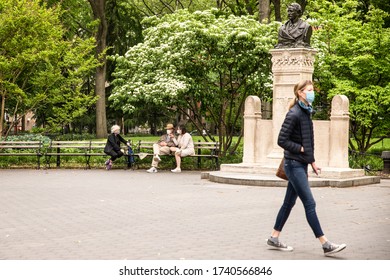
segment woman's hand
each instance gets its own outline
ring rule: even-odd
[[[316,166],[315,162],[314,162],[312,163],[311,164],[312,168],[314,173],[318,176],[321,172],[321,168]]]

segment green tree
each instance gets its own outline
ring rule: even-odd
[[[371,7],[363,21],[359,20],[363,17],[358,11],[359,1],[349,0],[341,4],[336,4],[332,1],[318,0],[311,8],[310,16],[316,19],[317,30],[313,36],[313,47],[319,50],[318,58],[315,67],[314,77],[321,95],[325,95],[330,99],[337,94],[346,95],[350,101],[350,113],[351,123],[350,128],[351,136],[356,141],[356,145],[350,140],[350,148],[364,153],[373,145],[386,137],[390,137],[390,28],[384,28],[384,18],[389,15],[379,9]]]
[[[134,5],[134,1],[122,0],[91,1],[85,0],[44,0],[51,6],[59,5],[64,12],[61,15],[62,24],[67,27],[66,37],[70,39],[75,37],[86,38],[94,35],[99,43],[96,46],[96,57],[100,58],[101,64],[96,70],[94,77],[85,77],[85,87],[88,89],[98,87],[97,95],[99,96],[99,101],[93,110],[89,110],[88,115],[76,119],[74,125],[80,127],[88,125],[90,133],[97,127],[98,134],[106,135],[107,129],[106,118],[110,125],[113,122],[120,124],[122,120],[122,116],[118,111],[112,110],[107,110],[106,100],[110,93],[109,81],[111,80],[111,74],[116,65],[110,61],[106,61],[105,55],[119,54],[122,55],[126,52],[128,48],[142,41],[142,27],[140,23],[142,19],[141,13]]]
[[[39,5],[40,1],[22,0],[7,0],[2,2],[0,9],[0,78],[1,112],[0,127],[3,131],[4,115],[6,111],[17,117],[24,116],[27,112],[32,111],[38,114],[44,111],[48,121],[48,125],[52,128],[68,124],[75,118],[83,114],[94,101],[93,97],[81,91],[82,78],[86,76],[96,64],[92,54],[94,40],[80,40],[75,38],[71,41],[64,40],[64,30],[59,20],[60,10],[55,8],[50,9]]]
[[[242,132],[241,125],[244,101],[248,95],[259,95],[263,100],[272,96],[271,81],[271,64],[269,50],[276,44],[278,24],[266,25],[248,17],[218,16],[217,10],[190,13],[186,10],[181,10],[174,14],[167,15],[162,18],[152,17],[145,20],[144,24],[149,27],[144,31],[145,41],[133,47],[123,56],[115,56],[117,66],[114,76],[114,89],[110,99],[117,108],[121,108],[126,113],[135,112],[137,103],[161,105],[174,112],[179,111],[182,115],[186,116],[199,131],[203,130],[203,118],[207,118],[212,123],[216,125],[223,152],[236,149],[232,146],[232,140],[236,129]]]

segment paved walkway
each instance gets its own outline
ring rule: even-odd
[[[0,260],[69,260],[122,260],[126,259],[139,260],[253,260],[296,259],[300,260],[325,259],[320,246],[306,222],[302,205],[298,201],[280,239],[295,248],[293,252],[280,252],[266,249],[265,240],[269,235],[284,194],[284,187],[260,187],[220,184],[201,179],[200,172],[183,172],[177,175],[165,170],[151,175],[142,170],[36,170],[0,170]],[[317,209],[323,229],[331,241],[348,243],[347,249],[333,258],[353,260],[390,260],[390,180],[382,180],[381,184],[347,188],[312,188],[317,202]]]

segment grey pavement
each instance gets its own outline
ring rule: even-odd
[[[312,188],[317,204],[317,210],[323,230],[332,242],[347,244],[347,248],[332,258],[324,257],[319,242],[315,238],[306,221],[302,204],[298,201],[293,210],[281,236],[281,240],[294,248],[294,252],[281,252],[268,249],[264,242],[270,233],[284,195],[285,187],[266,187],[220,184],[201,179],[200,172],[184,172],[177,174],[165,171],[150,175],[143,170],[35,170],[4,170],[0,171],[0,260],[232,260],[324,260],[335,259],[358,260],[390,260],[390,180],[383,180],[378,184],[348,188]]]

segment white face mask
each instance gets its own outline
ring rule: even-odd
[[[168,134],[171,134],[172,132],[172,130],[166,130],[167,135]]]
[[[309,91],[307,91],[306,94],[306,99],[309,104],[312,104],[314,102],[315,98],[315,94],[313,90]]]
[[[181,134],[183,132],[181,130],[177,130],[177,134]]]

